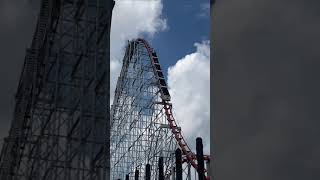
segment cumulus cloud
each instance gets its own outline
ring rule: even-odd
[[[113,10],[111,30],[111,44],[110,51],[111,63],[110,67],[111,75],[111,88],[110,86],[111,94],[111,104],[113,100],[114,91],[121,68],[123,55],[124,55],[124,49],[127,41],[138,37],[142,35],[146,35],[150,37],[153,37],[155,33],[168,29],[167,23],[166,19],[162,17],[162,13],[163,5],[162,0],[139,1],[135,0],[121,0],[117,1]]]
[[[193,53],[187,55],[181,59],[173,66],[168,68],[168,84],[173,104],[175,117],[182,129],[184,135],[187,139],[188,143],[191,148],[195,149],[195,137],[202,137],[203,139],[205,153],[209,153],[210,147],[210,75],[210,48],[209,41],[204,41],[201,43],[195,43],[196,51]]]

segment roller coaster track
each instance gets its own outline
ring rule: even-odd
[[[162,81],[160,80],[165,81],[159,77],[159,73],[161,77],[162,73],[156,53],[154,51],[150,46],[146,40],[139,38],[135,41],[144,45],[148,52],[148,54],[152,63],[154,72],[158,80],[161,93],[162,103],[164,108],[168,123],[177,143],[181,149],[184,156],[185,157],[184,162],[190,163],[197,171],[198,169],[198,165],[196,161],[196,154],[192,152],[181,132],[181,130],[178,126],[174,118],[172,111],[172,104],[168,101],[170,101],[170,95],[165,84],[167,83],[163,82],[160,82]],[[206,160],[210,160],[210,156],[205,154],[204,159]],[[208,175],[206,178],[208,180],[211,178]],[[207,172],[206,168],[204,171]]]

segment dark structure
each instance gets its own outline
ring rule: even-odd
[[[176,167],[176,180],[182,180],[183,171],[182,166],[182,153],[180,149],[178,149],[180,148],[176,149],[175,153],[176,163],[175,161]]]
[[[139,178],[139,170],[136,170],[135,173],[135,180],[138,180]]]
[[[109,142],[109,99],[109,41],[112,10],[114,4],[114,0],[42,0],[39,17],[31,46],[27,51],[16,95],[16,101],[14,115],[9,135],[5,140],[0,159],[0,180],[7,180],[69,180],[73,179],[80,180],[88,179],[97,180],[109,179],[110,172]]]
[[[147,164],[146,167],[146,178],[144,179],[149,180],[151,179],[151,168],[150,164]]]
[[[164,172],[163,161],[163,157],[159,157],[158,166],[159,175],[158,179],[160,180],[164,180],[164,175],[163,170]]]
[[[205,178],[204,170],[204,166],[203,149],[202,138],[198,137],[196,140],[196,149],[197,155],[196,153],[197,158],[198,166],[197,172],[198,170],[198,176],[199,180],[204,180]]]

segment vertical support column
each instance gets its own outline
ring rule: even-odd
[[[163,164],[163,157],[159,157],[158,165],[159,171],[159,180],[164,180],[164,175],[163,172],[164,174],[163,169],[164,171]]]
[[[199,180],[203,180],[205,179],[204,170],[204,166],[203,149],[202,138],[198,137],[196,140],[196,153],[198,165],[198,174]]]
[[[151,179],[151,168],[150,164],[147,164],[146,167],[146,178],[144,179],[149,180]]]
[[[175,153],[176,161],[176,180],[182,180],[182,153],[180,149],[178,149],[180,148],[176,149]]]
[[[129,174],[127,174],[125,179],[128,180],[129,180]]]
[[[140,170],[136,169],[135,174],[135,180],[139,180],[139,171]]]

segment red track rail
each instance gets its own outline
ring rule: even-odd
[[[181,131],[178,127],[176,122],[173,116],[172,109],[172,104],[167,101],[163,100],[162,104],[164,105],[165,114],[166,114],[169,125],[171,130],[175,137],[175,138],[181,149],[186,158],[185,160],[189,163],[197,170],[198,170],[198,166],[196,162],[196,154],[192,152],[183,136],[182,137]],[[152,64],[154,64],[154,60],[152,54],[153,50],[149,45],[144,39],[139,38],[137,41],[143,43],[147,50],[150,58],[152,60]],[[205,160],[210,160],[210,156],[206,155],[204,157]],[[206,176],[206,180],[210,180],[210,176]],[[205,172],[207,172],[207,171],[205,168]]]

